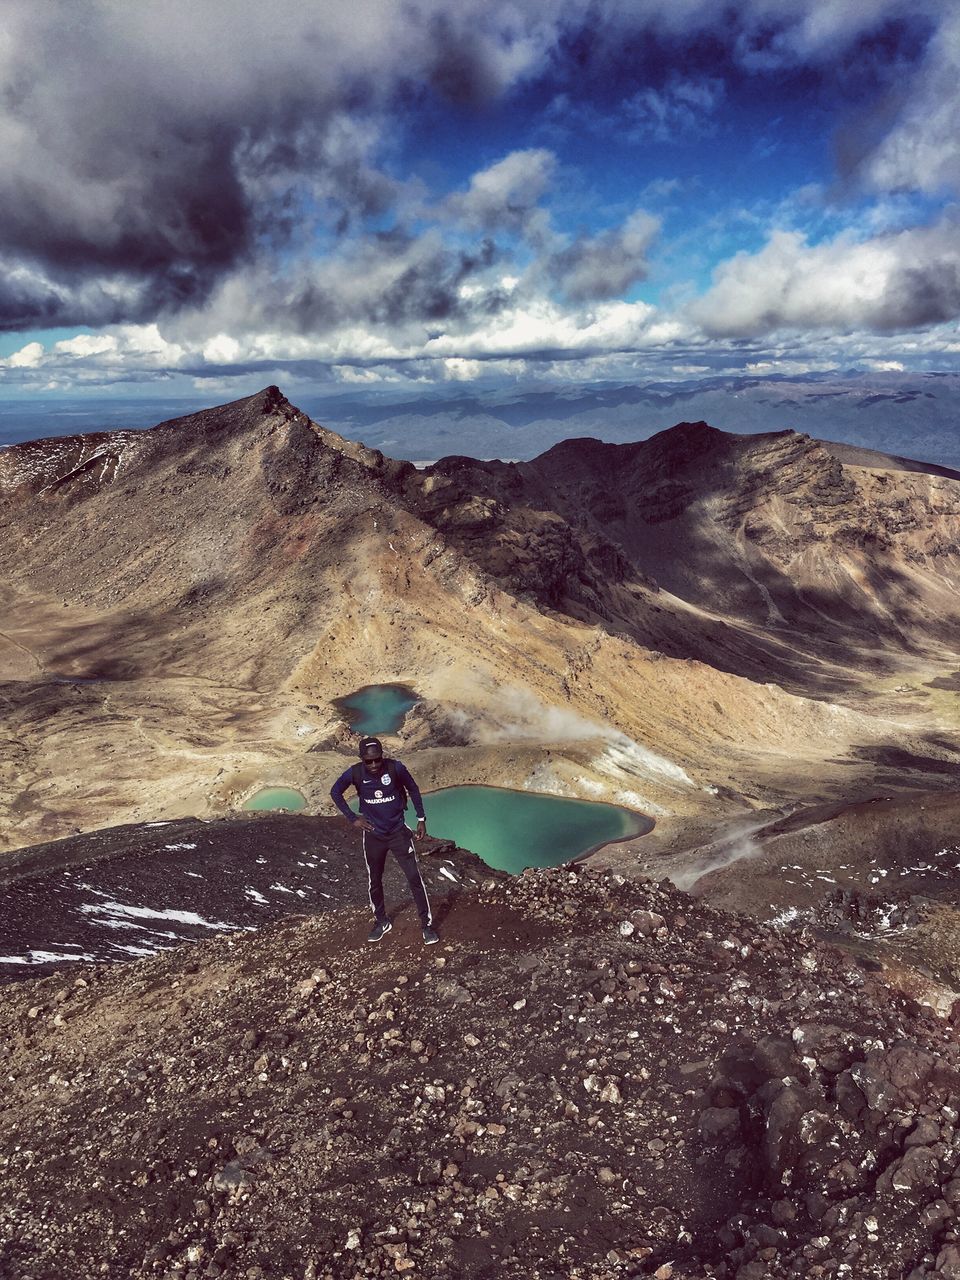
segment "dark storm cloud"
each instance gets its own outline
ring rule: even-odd
[[[505,88],[502,73],[489,47],[477,41],[474,35],[454,22],[452,15],[437,14],[431,24],[431,41],[434,52],[425,70],[427,82],[447,100],[458,105],[476,108],[488,103]]]
[[[0,328],[14,331],[51,325],[58,322],[58,318],[63,312],[65,300],[62,293],[52,287],[48,282],[20,273],[5,271],[0,266]]]
[[[4,13],[6,45],[0,48],[0,252],[13,270],[27,271],[39,284],[8,284],[0,298],[0,326],[141,320],[203,301],[226,274],[267,251],[274,252],[320,226],[333,235],[344,235],[359,221],[384,214],[395,198],[396,185],[368,161],[378,138],[378,111],[406,77],[428,78],[441,93],[471,102],[495,92],[503,81],[491,42],[466,39],[460,27],[441,14],[406,30],[394,5],[367,0],[340,14],[285,0],[266,13],[249,0],[191,6],[179,0],[136,6],[8,0]]]
[[[882,306],[878,310],[875,325],[877,331],[898,332],[923,328],[953,320],[960,316],[960,261],[955,257],[952,262],[944,256],[935,263],[925,266],[903,266],[892,278]]]
[[[323,4],[310,0],[157,0],[144,4],[75,0],[4,0],[0,66],[0,211],[0,328],[145,321],[215,306],[220,287],[246,272],[254,313],[266,316],[288,302],[296,327],[355,321],[389,325],[488,314],[503,301],[494,286],[463,292],[492,261],[493,248],[451,249],[429,228],[420,249],[402,243],[397,271],[374,249],[354,249],[352,239],[369,239],[369,220],[395,217],[403,185],[380,168],[381,134],[395,110],[409,126],[427,96],[477,110],[521,83],[549,84],[545,102],[563,94],[602,107],[619,102],[639,131],[658,137],[705,129],[722,96],[721,81],[744,67],[834,66],[865,35],[947,12],[940,0],[747,0],[732,8],[679,0],[668,8],[648,0],[421,0],[355,0]],[[525,168],[493,166],[442,214],[475,236],[514,234],[540,253],[554,289],[571,303],[615,297],[643,276],[649,236],[612,232],[555,249],[547,242],[539,197],[550,174],[549,152],[525,151]],[[927,125],[925,114],[876,172],[910,178],[907,143]],[[876,43],[876,62],[921,57],[920,38]],[[299,287],[283,281],[285,267],[329,252],[330,266],[305,267]],[[228,333],[246,317],[222,313],[214,332]],[[945,84],[952,43],[939,55]],[[954,134],[944,121],[942,150],[949,151]],[[371,280],[359,283],[355,271],[370,268]]]
[[[93,322],[115,320],[119,299],[104,291],[97,306],[97,290],[85,284],[94,276],[142,283],[124,293],[133,315],[202,298],[214,280],[240,257],[251,240],[251,209],[234,162],[242,122],[193,115],[193,105],[163,96],[149,80],[141,81],[134,67],[127,76],[110,67],[109,36],[92,17],[66,25],[26,23],[13,30],[25,38],[19,50],[26,77],[19,93],[7,99],[1,134],[6,161],[0,173],[0,222],[3,253],[10,259],[36,265],[54,284],[54,293],[62,298],[57,320]]]
[[[436,239],[416,238],[397,230],[354,246],[352,257],[316,265],[312,273],[293,292],[268,294],[269,302],[256,319],[268,327],[280,327],[289,331],[322,334],[338,326],[356,324],[391,329],[411,323],[429,325],[466,317],[479,308],[489,314],[497,309],[500,300],[496,290],[478,288],[467,300],[462,293],[463,284],[493,264],[496,254],[494,243],[487,238],[472,252],[447,250]]]
[[[65,325],[94,325],[119,322],[133,317],[147,319],[156,314],[156,305],[151,296],[152,283],[132,285],[126,281],[114,280],[109,287],[97,279],[90,279],[84,271],[62,271],[56,280],[16,263],[0,261],[0,331],[12,332]]]
[[[634,214],[622,227],[591,237],[580,237],[570,245],[549,256],[544,265],[556,291],[573,303],[596,301],[619,297],[647,275],[649,250],[659,230],[659,221],[641,210]]]
[[[0,191],[0,217],[5,245],[10,251],[43,260],[51,269],[119,271],[152,276],[175,263],[189,263],[196,281],[235,261],[249,239],[250,212],[231,159],[238,133],[225,127],[206,137],[194,130],[183,127],[169,132],[162,142],[156,136],[143,138],[144,150],[108,136],[100,141],[110,155],[74,154],[73,178],[81,186],[119,186],[130,196],[111,203],[110,219],[80,215],[70,198],[59,203],[49,198],[52,192],[37,181],[5,182]]]

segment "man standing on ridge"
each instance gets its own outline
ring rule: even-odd
[[[404,872],[420,917],[424,943],[438,943],[439,937],[432,924],[432,913],[409,830],[404,819],[408,791],[418,818],[416,838],[421,841],[426,834],[426,822],[420,789],[401,761],[384,758],[382,743],[376,738],[368,737],[361,740],[359,746],[360,764],[351,766],[340,775],[332,787],[330,795],[340,812],[352,823],[358,824],[362,830],[362,846],[368,874],[370,904],[374,914],[374,924],[368,936],[368,942],[378,942],[392,929],[392,922],[386,914],[382,879],[388,851],[392,853]],[[350,784],[355,787],[359,800],[359,815],[353,813],[343,795]]]

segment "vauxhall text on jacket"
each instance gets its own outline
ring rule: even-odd
[[[381,768],[374,774],[363,768],[358,789],[359,799],[359,813],[373,824],[377,834],[388,836],[404,827],[404,789],[409,795],[418,819],[425,819],[421,792],[407,769],[401,762],[384,760]],[[332,787],[330,795],[340,812],[351,822],[355,822],[358,815],[351,811],[344,796],[346,789],[353,785],[353,766],[340,775]]]

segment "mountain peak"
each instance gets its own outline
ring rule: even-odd
[[[252,408],[257,408],[264,413],[270,413],[287,407],[293,408],[278,386],[272,384],[246,399]]]
[[[692,448],[698,452],[706,451],[742,439],[739,434],[718,429],[702,420],[688,422],[681,422],[649,437],[648,444],[658,443],[665,447],[685,452]]]
[[[263,418],[277,416],[288,420],[300,414],[300,410],[291,404],[276,385],[271,385],[254,394],[213,408],[161,422],[154,430],[159,432],[187,430],[206,435],[217,435],[222,433],[246,430],[257,425]]]
[[[569,438],[555,445],[528,465],[568,471],[575,463],[578,469],[605,472],[622,467],[625,463],[640,459],[649,460],[669,471],[722,447],[728,448],[746,437],[714,428],[704,421],[681,423],[659,432],[645,440],[622,443],[607,443],[592,437]]]

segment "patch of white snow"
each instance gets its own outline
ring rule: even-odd
[[[64,953],[30,949],[26,956],[0,956],[0,963],[27,965],[70,960],[79,961],[93,961],[97,957],[83,952]]]
[[[141,919],[163,920],[223,931],[237,931],[243,927],[225,922],[209,921],[194,912],[171,909],[158,910],[110,901],[97,904],[85,904],[80,906],[80,911],[93,917],[103,915],[103,920],[93,920],[99,924],[107,924],[110,920]]]

